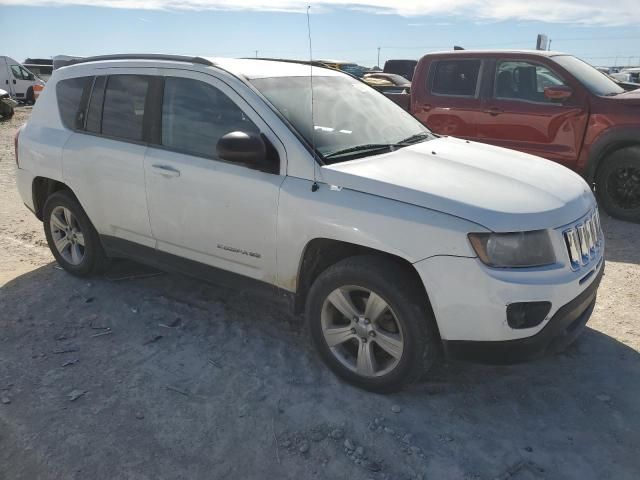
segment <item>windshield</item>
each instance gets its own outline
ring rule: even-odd
[[[607,76],[599,71],[595,68],[587,63],[575,57],[566,55],[554,56],[553,60],[570,72],[574,76],[587,88],[594,94],[600,96],[609,96],[624,93],[623,89]]]
[[[313,81],[315,134],[313,140],[311,133],[311,110],[310,77],[279,77],[255,79],[250,81],[310,144],[315,143],[317,152],[324,157],[343,151],[360,147],[358,156],[363,156],[364,146],[394,145],[410,139],[424,140],[430,132],[424,126],[396,104],[368,86],[352,78],[337,76],[314,76]],[[347,160],[350,156],[339,156],[331,159],[329,163]],[[376,152],[372,149],[370,155]]]

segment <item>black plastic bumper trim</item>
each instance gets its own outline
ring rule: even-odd
[[[583,330],[593,311],[600,282],[604,272],[605,266],[603,261],[599,272],[591,284],[576,298],[559,309],[540,332],[533,336],[515,340],[501,341],[451,341],[443,340],[445,354],[450,358],[495,364],[508,364],[522,362],[540,357],[547,353],[561,351],[574,341]]]

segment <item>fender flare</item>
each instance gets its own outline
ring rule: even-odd
[[[589,152],[585,179],[591,184],[595,182],[596,175],[601,161],[609,154],[618,149],[634,145],[640,145],[640,126],[626,126],[622,127],[612,127],[600,135],[592,145]]]

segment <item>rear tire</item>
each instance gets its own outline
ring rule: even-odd
[[[397,391],[421,378],[434,363],[440,351],[436,324],[428,306],[428,301],[416,279],[407,269],[393,260],[377,256],[367,255],[348,258],[330,267],[319,275],[310,289],[306,304],[306,316],[312,340],[322,360],[336,375],[356,386],[373,392],[384,393]]]
[[[97,232],[86,214],[74,196],[68,191],[63,190],[54,193],[47,199],[43,211],[43,223],[47,242],[55,258],[61,267],[72,274],[81,277],[103,272],[107,267],[109,262],[101,243]]]
[[[610,216],[628,221],[640,222],[640,146],[631,146],[616,151],[604,159],[596,175],[596,191],[601,205]]]

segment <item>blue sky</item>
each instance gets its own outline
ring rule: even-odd
[[[323,3],[311,3],[314,57],[350,60],[369,66],[377,63],[377,46],[381,47],[381,63],[390,58],[417,58],[429,51],[449,49],[455,44],[470,48],[534,48],[537,33],[547,33],[552,40],[552,49],[572,53],[597,65],[640,64],[640,13],[635,1],[617,0],[608,3],[592,0],[538,0],[531,8],[521,0],[451,0],[445,2],[386,0],[328,0]],[[27,57],[50,57],[61,53],[81,56],[114,53],[154,52],[216,56],[254,56],[258,49],[258,56],[308,58],[305,3],[283,0],[234,2],[230,0],[24,0],[0,0],[0,53],[22,61]]]

